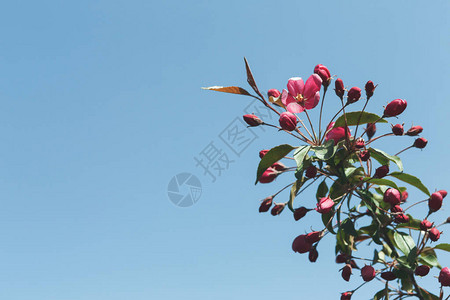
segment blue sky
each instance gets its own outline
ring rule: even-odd
[[[268,1],[79,1],[14,1],[3,4],[0,13],[0,129],[3,145],[0,149],[0,298],[12,300],[171,299],[305,299],[312,296],[322,299],[338,299],[338,293],[356,287],[361,281],[356,271],[349,284],[343,281],[334,260],[332,238],[320,244],[318,262],[310,264],[305,256],[292,253],[291,244],[294,237],[311,229],[322,229],[318,215],[312,213],[297,223],[287,211],[278,217],[257,214],[258,201],[290,181],[286,176],[272,185],[253,185],[259,150],[283,143],[296,143],[290,137],[270,132],[254,131],[258,136],[238,157],[221,142],[219,135],[251,102],[250,98],[204,91],[199,87],[214,85],[246,85],[243,56],[247,57],[261,90],[285,87],[288,78],[295,76],[308,77],[317,63],[324,64],[348,86],[362,86],[369,79],[379,84],[369,110],[379,113],[390,99],[405,98],[409,107],[399,121],[425,127],[423,135],[430,141],[425,151],[411,150],[403,158],[407,172],[419,176],[430,189],[450,189],[447,150],[450,146],[448,131],[450,64],[450,6],[449,2],[391,1],[286,1],[279,3]],[[202,183],[202,196],[196,204],[188,208],[179,208],[168,200],[167,186],[172,177],[181,172],[194,173]],[[221,146],[234,161],[214,183],[195,164],[194,158],[211,142]],[[391,139],[382,147],[392,154],[407,145],[410,141]],[[339,100],[329,93],[325,107],[328,118],[337,109]],[[371,293],[383,287],[375,282],[352,299],[368,299]],[[438,293],[434,269],[421,283]],[[446,219],[449,209],[445,207],[436,216],[436,221]],[[420,192],[410,189],[411,200],[423,200]],[[314,201],[312,190],[302,196],[302,201]],[[450,265],[449,257],[441,253],[441,265]],[[441,240],[448,242],[445,232]]]

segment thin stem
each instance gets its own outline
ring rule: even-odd
[[[287,188],[293,185],[295,183],[291,183],[286,186],[282,188],[282,189],[272,196],[273,197],[277,196],[277,195]]]
[[[347,149],[350,149],[349,141],[348,124],[346,115],[345,110],[345,106],[343,102],[343,100],[341,97],[341,101],[342,107],[345,123],[345,128],[344,128],[346,143]]]
[[[401,153],[409,149],[414,147],[414,145],[410,146],[406,148],[395,154],[395,156],[397,156]]]
[[[368,129],[368,127],[366,127],[366,128],[363,133],[362,133],[360,137],[364,137],[363,136],[366,132]],[[379,121],[383,119],[383,117],[381,117],[372,124],[375,124],[379,122]]]
[[[368,141],[366,144],[366,146],[380,138],[395,135],[392,133],[386,133],[388,134],[384,134]]]
[[[297,116],[297,117],[299,121],[303,126],[303,127],[311,138],[313,141],[314,139],[312,135],[309,131],[308,129],[300,118]]]
[[[421,292],[421,290],[415,279],[414,275],[412,274],[410,274],[410,278],[412,282],[417,293],[417,297],[421,300],[424,300],[423,296]]]
[[[314,142],[317,143],[317,138],[316,134],[314,130],[314,128],[311,121],[308,113],[306,109],[304,111],[306,115],[312,130],[314,136],[313,139]]]
[[[315,179],[303,188],[296,194],[296,196],[298,195],[305,190],[310,186],[318,179],[319,179],[320,176],[317,176]]]
[[[357,134],[358,129],[360,120],[361,120],[362,115],[368,103],[369,99],[367,99],[363,108],[359,116],[358,121],[356,127],[354,136],[358,135]]]
[[[428,201],[428,199],[424,199],[426,200],[422,200],[415,203],[411,205],[405,209],[403,210],[406,211],[412,207],[418,204]]]
[[[324,92],[321,104],[319,120],[319,142],[321,139],[321,132],[322,134],[321,127],[322,116],[323,106],[326,94],[328,87],[329,86],[324,86]]]
[[[282,128],[275,125],[270,124],[266,123],[262,123],[262,125],[265,125],[271,127],[276,128],[289,134],[305,142],[310,143],[310,141],[305,139],[305,137],[303,137],[303,138],[296,135],[289,131],[282,129]]]

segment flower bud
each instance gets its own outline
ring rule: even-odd
[[[397,279],[396,275],[391,271],[385,271],[387,272],[382,272],[381,274],[381,278],[387,281],[391,281]]]
[[[365,86],[365,90],[367,98],[368,99],[370,99],[373,95],[374,91],[376,87],[372,81],[368,81]]]
[[[341,98],[344,96],[345,90],[344,85],[342,79],[338,78],[335,82],[335,92],[338,97]]]
[[[251,127],[259,126],[259,125],[263,124],[263,121],[255,115],[253,114],[247,114],[243,116],[244,121]]]
[[[376,131],[376,124],[374,123],[368,123],[366,129],[366,133],[369,140],[375,135]]]
[[[432,241],[436,242],[440,238],[440,234],[439,230],[435,227],[434,227],[432,228],[431,228],[429,232],[429,236],[431,240]]]
[[[306,241],[306,235],[298,235],[294,240],[292,245],[292,249],[294,252],[301,253],[305,253],[310,251],[312,246],[309,242]]]
[[[359,269],[359,268],[356,263],[355,260],[351,259],[353,260],[350,260],[349,264],[351,265],[353,269]]]
[[[434,212],[440,209],[442,205],[443,199],[442,195],[438,192],[434,192],[430,197],[428,201],[429,210],[432,212]]]
[[[337,255],[336,258],[336,263],[345,263],[348,259],[348,255],[344,254],[345,253],[341,253]]]
[[[411,136],[416,136],[422,132],[423,130],[424,129],[420,126],[414,126],[410,128],[406,133],[406,135]]]
[[[306,239],[309,243],[313,244],[317,242],[322,238],[323,234],[323,232],[321,231],[313,231],[315,232],[311,232],[306,235]]]
[[[383,165],[375,170],[375,174],[374,174],[373,178],[382,178],[386,176],[389,172],[389,168],[388,165]]]
[[[432,227],[434,225],[431,222],[426,219],[424,219],[420,224],[420,228],[422,231],[426,231]]]
[[[440,193],[444,199],[447,195],[447,191],[443,190],[439,190],[438,193]]]
[[[297,117],[292,113],[288,112],[284,112],[280,115],[279,122],[279,123],[282,129],[289,131],[293,131],[296,127],[298,122],[297,119]]]
[[[361,89],[358,87],[352,87],[349,91],[347,95],[348,99],[347,100],[348,103],[354,103],[358,101],[360,99],[361,95]]]
[[[260,158],[263,158],[268,151],[269,153],[269,150],[261,150],[259,153]]]
[[[331,81],[331,76],[330,72],[327,67],[326,67],[321,64],[319,64],[315,66],[314,71],[315,74],[319,75],[319,76],[322,80],[322,85],[325,87],[327,87]]]
[[[342,270],[341,277],[342,275],[342,277],[345,281],[349,281],[350,277],[352,274],[352,266],[351,268],[350,264],[346,264]]]
[[[261,202],[259,209],[259,212],[267,212],[270,208],[272,206],[273,200],[273,196],[270,196],[266,198]]]
[[[392,101],[385,107],[383,117],[393,117],[399,115],[405,110],[407,106],[407,102],[405,100],[401,99],[396,99]]]
[[[422,277],[427,275],[429,273],[430,269],[430,267],[426,265],[421,265],[416,268],[414,273],[418,276],[422,276]]]
[[[300,207],[296,209],[295,209],[293,214],[294,216],[295,221],[297,221],[305,216],[309,210],[304,207]]]
[[[443,286],[450,286],[450,271],[448,267],[444,267],[446,268],[442,268],[439,275],[438,280],[441,284]]]
[[[390,188],[386,190],[383,197],[383,201],[387,203],[390,203],[392,207],[401,203],[401,196],[400,192],[396,189],[392,188]]]
[[[271,213],[274,216],[281,214],[281,213],[284,209],[285,207],[285,203],[279,203],[281,204],[277,204],[272,208]]]
[[[276,170],[279,171],[283,171],[287,169],[287,167],[283,164],[281,162],[277,162],[273,164],[272,163],[271,167]]]
[[[370,152],[368,150],[364,150],[360,152],[359,151],[359,156],[362,161],[367,161],[370,157]]]
[[[421,149],[425,148],[428,142],[425,138],[419,138],[415,140],[413,146],[417,148]]]
[[[277,177],[278,173],[276,170],[270,167],[261,175],[261,176],[259,180],[260,183],[269,183],[271,182]]]
[[[393,135],[402,136],[404,132],[404,130],[403,125],[399,124],[395,124],[397,125],[392,126],[392,132],[395,134]]]
[[[346,293],[342,293],[341,296],[340,300],[351,300],[352,292],[344,292]]]
[[[313,246],[309,252],[309,256],[308,257],[311,263],[312,262],[316,262],[316,261],[318,257],[318,252],[316,248],[314,247]]]
[[[409,216],[406,216],[408,215],[401,213],[403,214],[396,215],[394,218],[394,222],[399,223],[397,224],[404,223],[408,223],[409,221]]]
[[[276,89],[271,89],[268,91],[268,95],[269,99],[271,97],[276,98],[280,97],[281,93]]]
[[[324,197],[320,199],[319,203],[317,203],[316,211],[322,214],[325,214],[331,211],[331,210],[334,205],[334,201],[328,197]]]
[[[391,212],[394,213],[399,213],[403,212],[403,210],[399,205],[395,205],[391,207]]]
[[[331,122],[328,126],[327,129],[327,133],[325,137],[326,142],[327,141],[331,139],[334,140],[334,141],[335,146],[340,140],[344,139],[346,134],[345,131],[345,127],[339,127],[333,128],[335,122]],[[347,133],[350,138],[350,133],[348,127],[347,128]]]
[[[406,199],[407,201],[409,195],[407,191],[406,190],[402,192],[401,193],[401,200],[402,204],[404,202],[406,202]]]
[[[355,142],[355,148],[359,149],[364,148],[365,144],[365,142],[363,138],[357,138]]]
[[[305,173],[306,177],[311,178],[312,178],[316,177],[317,173],[317,168],[313,165],[312,165],[307,168]]]
[[[363,279],[363,280],[367,282],[372,280],[376,275],[375,270],[372,266],[366,265],[361,269],[361,275]]]

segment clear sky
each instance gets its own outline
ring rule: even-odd
[[[447,156],[450,143],[448,131],[450,66],[450,4],[446,1],[206,1],[43,1],[3,1],[0,11],[0,187],[0,298],[9,300],[190,299],[338,299],[338,293],[355,287],[362,281],[357,271],[349,283],[343,281],[334,260],[333,240],[329,238],[320,244],[318,262],[311,264],[305,255],[294,254],[290,247],[294,237],[311,229],[322,229],[318,215],[311,213],[300,222],[295,222],[288,211],[277,217],[258,213],[259,200],[290,181],[287,175],[271,185],[253,185],[259,150],[283,143],[296,143],[288,136],[258,130],[247,148],[233,152],[223,143],[223,131],[248,108],[251,98],[204,91],[199,87],[214,85],[246,85],[243,56],[248,58],[261,90],[285,87],[288,78],[295,76],[308,77],[317,63],[324,64],[348,86],[361,86],[370,79],[379,85],[368,109],[377,112],[392,99],[405,98],[409,107],[399,121],[425,127],[423,135],[430,141],[425,151],[411,150],[403,157],[407,172],[419,176],[430,189],[450,189],[450,174]],[[191,173],[201,181],[202,193],[195,205],[181,209],[169,200],[167,189],[172,177],[183,172]],[[212,142],[234,161],[213,182],[193,160]],[[392,154],[409,144],[411,139],[390,139],[383,147]],[[373,282],[352,299],[366,299],[383,285]],[[338,106],[338,99],[330,92],[325,105],[326,116],[331,116]],[[436,269],[420,282],[437,294]],[[437,223],[448,217],[449,205],[436,215]],[[312,207],[314,199],[312,190],[300,199]],[[410,189],[410,200],[422,200],[421,192]],[[449,256],[441,252],[441,264],[450,265]],[[379,126],[379,132],[387,132],[390,128]],[[450,242],[445,232],[441,240]]]

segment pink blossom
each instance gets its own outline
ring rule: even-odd
[[[344,139],[346,134],[345,132],[345,128],[343,127],[339,127],[333,128],[335,122],[331,122],[333,123],[330,123],[327,129],[328,134],[327,132],[325,139],[326,141],[330,140],[334,140],[334,143],[335,145],[340,141]],[[347,127],[347,133],[350,138],[350,133]]]
[[[331,211],[332,207],[334,206],[334,202],[331,198],[327,197],[324,197],[320,199],[319,203],[317,203],[317,206],[316,211],[317,211],[322,214],[325,214]]]
[[[299,113],[307,109],[311,109],[317,106],[319,102],[320,98],[320,89],[322,84],[322,80],[319,75],[313,73],[308,79],[305,84],[302,78],[298,77],[293,77],[288,80],[287,88],[288,90],[283,89],[281,96],[281,100],[284,105],[289,112],[294,113]]]

